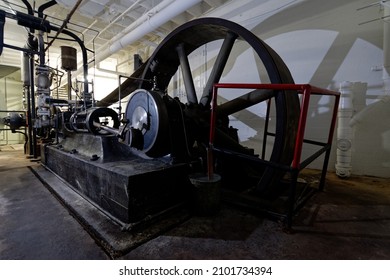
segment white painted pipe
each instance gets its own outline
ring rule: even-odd
[[[124,34],[119,34],[110,41],[109,46],[99,50],[98,51],[95,59],[97,63],[103,60],[109,56],[117,52],[130,44],[135,42],[140,39],[147,34],[155,30],[159,27],[167,22],[176,16],[184,12],[188,9],[197,4],[201,2],[201,0],[185,0],[187,1],[178,0],[174,1],[170,0],[167,0],[162,2],[152,10],[134,23],[137,27],[134,29],[132,29],[132,24],[130,27],[131,31]],[[171,3],[167,6],[165,5],[167,2]]]
[[[352,160],[352,151],[353,133],[353,129],[350,125],[350,121],[352,117],[353,113],[352,97],[353,89],[353,83],[346,81],[340,84],[340,91],[341,95],[340,99],[340,103],[338,111],[337,143],[337,149],[336,154],[337,156],[335,168],[336,168],[336,174],[340,177],[345,178],[350,177],[352,168],[351,162]]]
[[[96,51],[95,62],[97,64],[127,46],[135,42],[175,17],[195,5],[201,2],[203,0],[165,0],[156,6],[148,13],[142,16],[127,28],[113,38],[111,40]],[[81,71],[77,70],[74,74],[74,76],[80,75]]]

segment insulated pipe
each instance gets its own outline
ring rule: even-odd
[[[352,168],[351,164],[352,154],[353,128],[349,125],[353,114],[352,96],[353,90],[353,82],[346,81],[341,83],[340,87],[340,91],[341,95],[338,113],[337,141],[337,149],[336,153],[337,157],[335,166],[337,175],[342,178],[346,178],[350,177]]]
[[[160,26],[164,24],[170,20],[174,17],[184,12],[188,9],[197,4],[203,0],[185,0],[187,1],[179,0],[174,1],[170,0],[166,0],[157,5],[152,11],[154,15],[150,16],[150,13],[143,16],[138,20],[134,24],[140,24],[134,29],[126,33],[121,33],[116,36],[106,45],[105,45],[96,51],[95,63],[97,64],[111,55],[117,52],[122,49],[128,45],[133,43],[141,38],[147,34],[153,31]],[[81,72],[76,71],[75,75],[77,76]],[[168,7],[166,3],[170,3]],[[133,28],[133,24],[129,26]],[[138,22],[142,20],[142,22],[138,23]]]
[[[100,29],[98,37],[99,36],[100,36],[109,28],[115,23],[119,20],[121,19],[131,10],[143,0],[138,0],[135,2],[125,10],[107,25],[101,30]],[[92,43],[95,39],[92,39],[85,44],[87,47],[88,45],[88,44]],[[94,23],[89,26],[89,28],[93,26],[98,21],[94,21]],[[133,25],[132,23],[128,28]]]

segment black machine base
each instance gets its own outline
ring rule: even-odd
[[[172,164],[166,159],[146,159],[134,154],[125,146],[118,143],[115,137],[108,136],[104,137],[85,134],[73,136],[69,143],[77,143],[77,150],[67,148],[66,138],[60,145],[46,145],[42,147],[42,164],[65,181],[75,190],[109,214],[123,223],[134,223],[184,202],[188,197],[191,184],[188,177],[188,166],[184,164]],[[96,147],[94,151],[90,152],[91,143]],[[125,147],[120,149],[114,147]]]

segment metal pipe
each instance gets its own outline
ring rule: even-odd
[[[45,52],[44,45],[43,32],[41,31],[40,30],[38,35],[37,35],[39,46],[39,62],[40,66],[44,66],[45,64]]]
[[[101,30],[99,32],[98,37],[102,34],[115,23],[119,20],[123,18],[128,12],[141,2],[143,0],[138,0],[135,2],[119,15],[106,26]],[[89,41],[84,45],[87,45],[91,43],[95,39],[93,39]],[[97,21],[95,21],[88,27],[92,27]]]
[[[22,0],[22,2],[26,5],[28,12],[28,14],[33,15],[34,15],[34,12],[32,7],[28,1],[26,0]],[[34,29],[30,27],[30,33],[34,33],[35,30]]]
[[[5,17],[5,13],[2,11],[0,11],[0,55],[2,54],[4,43],[4,33]]]
[[[68,96],[68,100],[71,100],[72,99],[71,92],[71,71],[67,71],[67,80],[68,84],[66,85],[68,85],[67,90]]]
[[[28,12],[28,14],[33,15],[34,15],[34,12],[32,7],[28,1],[26,0],[22,0],[22,2],[26,5]]]
[[[56,5],[58,3],[54,0],[52,0],[48,2],[41,5],[38,9],[38,17],[43,18],[43,11],[46,9],[51,7],[52,6]]]
[[[35,88],[34,81],[34,65],[35,67],[34,59],[34,55],[30,55],[30,88],[31,108],[31,119],[32,123],[28,124],[32,126],[32,145],[33,155],[34,159],[37,158],[37,149],[36,151],[37,145],[36,133],[35,122],[36,118],[35,105],[35,91],[34,86]]]
[[[267,105],[265,121],[263,135],[262,152],[261,158],[264,160],[265,159],[267,143],[267,139],[269,134],[268,130],[270,117],[271,105],[272,100],[270,98],[267,103]]]
[[[154,30],[176,16],[202,1],[203,0],[192,0],[180,1],[164,0],[149,13],[141,17],[122,32],[117,35],[96,51],[97,55],[95,57],[95,63],[98,63],[106,58],[122,49],[126,46],[133,43]],[[75,75],[80,74],[76,71]]]
[[[70,12],[67,16],[60,28],[58,29],[56,34],[53,39],[49,42],[45,50],[47,50],[53,43],[57,38],[62,31],[64,30],[66,26],[69,22],[72,16],[83,0],[78,0],[78,1],[74,6]]]

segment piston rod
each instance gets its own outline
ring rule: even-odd
[[[115,135],[120,135],[120,133],[119,129],[115,129],[115,128],[104,125],[95,121],[93,121],[93,125],[97,128],[108,132]]]

